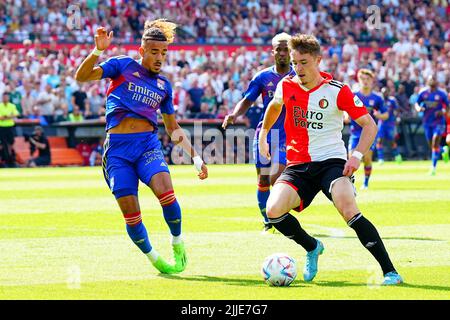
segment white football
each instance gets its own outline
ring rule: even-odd
[[[267,257],[263,262],[261,272],[266,283],[272,286],[289,286],[293,282],[297,275],[297,264],[295,260],[288,255],[284,253],[276,253]]]

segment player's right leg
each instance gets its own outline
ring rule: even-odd
[[[384,148],[383,144],[385,137],[385,131],[387,130],[386,125],[381,125],[379,128],[378,134],[376,140],[376,146],[378,161],[378,163],[383,164],[384,162]]]
[[[158,270],[163,273],[175,273],[174,267],[165,262],[155,249],[151,246],[147,231],[142,220],[140,208],[138,200],[138,178],[133,164],[134,152],[135,148],[129,146],[125,141],[133,138],[126,138],[122,135],[117,135],[111,134],[105,141],[105,150],[102,163],[104,176],[107,183],[110,189],[116,198],[125,220],[127,233],[133,242],[147,257]]]
[[[312,281],[318,272],[318,258],[324,249],[323,244],[317,239],[311,236],[302,228],[298,219],[288,212],[293,208],[299,208],[300,211],[307,207],[319,190],[313,186],[309,186],[304,180],[296,178],[294,170],[287,168],[274,186],[267,204],[267,211],[269,220],[278,231],[288,238],[291,239],[303,247],[307,252],[304,269],[303,270],[303,276],[305,281]],[[303,199],[299,198],[302,193]]]

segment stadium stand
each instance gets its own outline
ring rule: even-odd
[[[335,79],[348,83],[356,90],[356,72],[363,67],[370,68],[377,73],[377,89],[387,85],[400,103],[403,119],[419,117],[413,107],[419,90],[424,86],[427,76],[434,73],[441,88],[450,91],[450,6],[447,1],[403,1],[391,0],[375,1],[381,17],[378,25],[371,29],[367,23],[369,16],[367,9],[372,1],[235,1],[146,1],[104,0],[83,2],[70,16],[67,10],[71,1],[41,0],[24,1],[16,0],[0,4],[0,39],[3,44],[0,48],[0,95],[5,91],[11,92],[11,101],[17,105],[23,119],[37,119],[42,126],[50,126],[54,123],[74,119],[79,108],[84,119],[101,119],[104,115],[104,102],[108,81],[102,80],[93,85],[77,83],[73,78],[75,70],[93,45],[93,32],[100,24],[114,31],[114,46],[101,57],[100,62],[113,55],[125,54],[138,58],[137,48],[145,20],[164,17],[177,22],[179,26],[175,43],[171,46],[163,72],[171,80],[174,90],[174,103],[178,119],[196,119],[199,112],[198,104],[208,103],[208,118],[220,119],[234,108],[235,98],[244,92],[253,74],[273,63],[270,53],[270,39],[277,33],[283,31],[290,33],[302,32],[315,34],[325,48],[321,68],[333,74]],[[68,28],[67,23],[75,18],[80,18],[76,27]],[[229,88],[232,82],[236,84],[231,95]]]

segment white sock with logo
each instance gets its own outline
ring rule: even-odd
[[[148,253],[146,255],[149,260],[153,263],[155,263],[157,260],[159,256],[159,254],[156,250],[152,248],[152,250]]]

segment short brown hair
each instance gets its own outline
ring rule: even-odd
[[[308,54],[308,53],[312,55],[317,56],[321,54],[321,49],[320,44],[316,37],[312,35],[302,34],[297,34],[293,36],[292,36],[288,44],[291,50],[295,50],[302,54]]]
[[[369,69],[363,68],[359,70],[357,74],[358,80],[361,75],[366,75],[372,78],[373,80],[374,76],[374,73]]]

